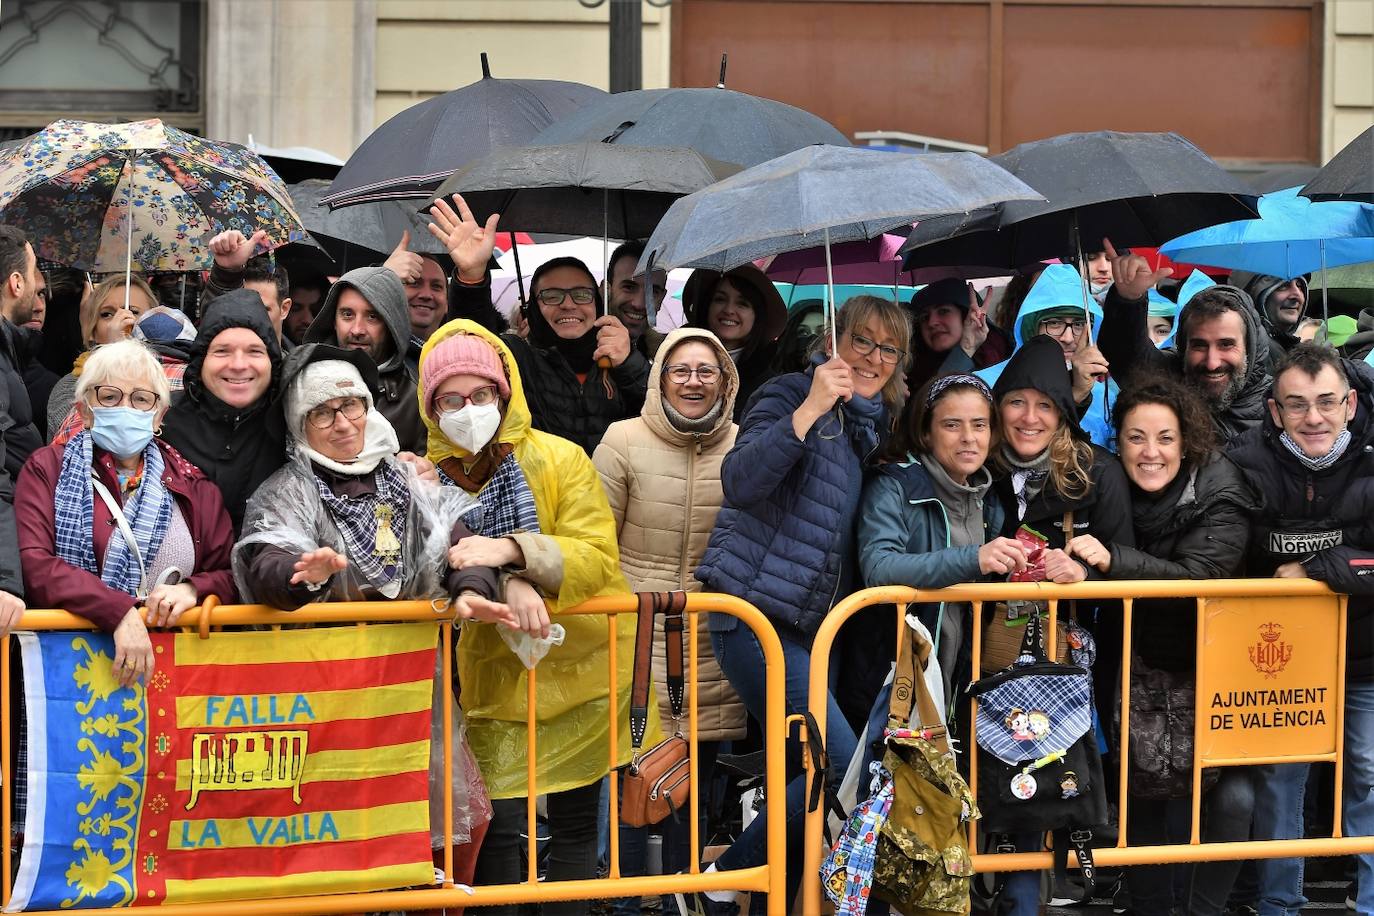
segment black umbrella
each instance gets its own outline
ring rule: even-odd
[[[1011,201],[969,213],[919,222],[903,248],[906,268],[957,265],[984,265],[1014,268],[1045,259],[1063,257],[1074,260],[1081,250],[1099,250],[1105,236],[1117,247],[1157,246],[1184,233],[1222,222],[1255,218],[1257,195],[1190,142],[1174,133],[1125,133],[1107,131],[1064,135],[1020,145],[991,159],[1046,197],[1045,201]]]
[[[439,199],[460,192],[480,223],[493,213],[500,213],[502,227],[518,230],[627,239],[647,237],[675,200],[740,171],[740,166],[707,158],[693,150],[682,148],[650,148],[598,142],[551,146],[533,146],[502,150],[453,174],[435,193]]]
[[[433,256],[449,271],[452,266],[447,250],[427,231],[428,219],[415,211],[414,205],[398,200],[373,201],[331,211],[319,202],[329,183],[321,179],[308,179],[288,187],[292,200],[306,230],[335,263],[340,273],[356,267],[379,263],[384,260],[401,240],[404,232],[410,232],[408,251]]]
[[[1298,193],[1315,201],[1345,200],[1374,203],[1374,127],[1370,127],[1347,145],[1316,173]]]
[[[526,144],[540,130],[606,93],[600,89],[567,81],[494,79],[490,75],[486,55],[482,54],[483,79],[407,108],[380,125],[348,158],[323,201],[332,208],[378,199],[426,199],[453,171],[502,147]]]
[[[591,102],[539,133],[530,141],[531,145],[553,145],[614,139],[617,143],[636,146],[689,148],[714,159],[750,167],[813,144],[850,145],[849,140],[828,122],[806,111],[787,104],[722,88],[671,88],[620,92]]]

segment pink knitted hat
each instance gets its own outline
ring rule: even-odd
[[[469,374],[491,380],[497,387],[502,400],[510,397],[510,388],[500,356],[494,347],[478,336],[461,333],[446,338],[433,347],[422,364],[420,381],[427,413],[433,418],[433,395],[444,381],[456,375]]]

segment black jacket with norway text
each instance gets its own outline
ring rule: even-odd
[[[1357,411],[1349,426],[1352,438],[1345,452],[1329,469],[1308,470],[1280,441],[1281,428],[1271,418],[1233,444],[1228,453],[1260,495],[1250,539],[1249,575],[1267,577],[1282,563],[1300,561],[1310,577],[1326,582],[1333,590],[1350,595],[1347,650],[1349,680],[1374,681],[1374,367],[1343,360],[1348,381],[1357,394]]]

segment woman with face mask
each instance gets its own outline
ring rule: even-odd
[[[232,553],[235,577],[244,600],[290,611],[315,601],[409,600],[443,598],[453,601],[461,618],[511,622],[508,609],[496,602],[496,570],[480,566],[449,570],[446,552],[472,533],[462,520],[477,502],[465,493],[417,476],[412,465],[397,460],[397,435],[375,405],[374,392],[381,391],[376,366],[364,352],[308,343],[292,351],[282,369],[283,405],[291,461],[261,485],[248,502],[242,534]],[[491,808],[455,707],[453,726],[454,881],[469,883]],[[443,864],[443,756],[441,698],[436,692],[431,747],[430,833],[437,864]],[[436,672],[435,689],[442,683]]]
[[[1115,406],[1120,459],[1130,483],[1135,547],[1087,535],[1075,538],[1068,552],[1106,577],[1125,579],[1212,579],[1243,576],[1250,525],[1249,508],[1262,502],[1234,464],[1215,450],[1214,434],[1206,408],[1192,391],[1175,379],[1146,377],[1124,390]],[[1141,866],[1128,869],[1131,911],[1142,916],[1166,916],[1173,911],[1203,916],[1223,913],[1241,861],[1216,861],[1187,866]],[[1158,671],[1191,679],[1196,663],[1196,602],[1192,599],[1137,600],[1133,625],[1134,680]],[[1249,838],[1254,797],[1249,769],[1221,767],[1219,778],[1203,797],[1203,842],[1243,841]],[[1189,794],[1161,799],[1158,793],[1131,793],[1128,824],[1132,846],[1188,841],[1187,834],[1171,836],[1169,825],[1187,821],[1191,805]],[[1148,773],[1150,761],[1133,753],[1131,783],[1135,787],[1141,762]],[[1132,727],[1132,750],[1145,750],[1139,729]],[[1174,901],[1175,875],[1180,876],[1181,898]],[[1191,727],[1176,739],[1191,744]]]
[[[237,600],[229,565],[233,535],[218,489],[158,436],[170,393],[158,359],[142,344],[129,340],[104,345],[87,360],[75,391],[83,426],[82,432],[64,444],[51,444],[33,454],[19,477],[14,505],[30,606],[64,608],[87,618],[115,637],[114,675],[123,686],[146,678],[153,670],[154,654],[140,606],[147,611],[147,626],[169,625],[211,593],[227,604]]]
[[[441,481],[478,497],[481,518],[471,521],[476,534],[449,551],[452,567],[493,566],[503,570],[504,596],[522,632],[513,642],[548,649],[538,665],[536,709],[537,791],[546,795],[551,827],[548,880],[588,879],[595,876],[600,786],[609,769],[609,705],[606,690],[609,649],[606,620],[592,616],[558,616],[558,612],[598,595],[625,594],[629,589],[620,571],[614,519],[591,459],[575,443],[532,428],[518,365],[503,341],[472,321],[456,320],[441,326],[423,346],[419,363],[420,409],[429,431],[429,459],[437,465]],[[469,739],[493,801],[494,814],[477,864],[476,881],[484,885],[523,881],[518,852],[526,825],[526,667],[493,625],[465,625],[458,647],[458,669],[469,720]],[[635,615],[621,614],[617,623],[617,709],[627,717],[634,651]],[[544,904],[545,914],[586,914],[586,900]],[[615,764],[630,762],[629,728],[620,729]],[[646,748],[661,740],[656,710],[651,708]],[[564,632],[563,643],[550,646],[551,612]],[[515,907],[498,907],[495,912],[513,915]]]

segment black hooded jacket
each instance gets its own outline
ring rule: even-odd
[[[1236,465],[1222,455],[1214,454],[1204,466],[1183,465],[1174,480],[1157,494],[1147,494],[1132,487],[1133,524],[1136,547],[1108,544],[1111,555],[1110,577],[1117,579],[1213,579],[1243,576],[1250,525],[1250,510],[1259,498]],[[1156,599],[1137,603],[1132,646],[1148,665],[1175,671],[1191,670],[1195,660],[1195,626],[1196,602],[1192,599]]]
[[[274,401],[280,376],[282,355],[273,329],[256,291],[240,289],[222,295],[212,302],[200,324],[198,336],[191,346],[182,390],[175,398],[163,421],[163,438],[218,486],[237,535],[249,496],[285,462],[285,433],[280,408]],[[263,340],[272,364],[272,383],[265,394],[245,409],[236,409],[219,400],[206,387],[200,374],[206,353],[217,334],[232,328],[248,328]]]
[[[1306,297],[1295,326],[1285,330],[1279,326],[1276,306],[1271,309],[1272,294],[1288,282],[1277,276],[1251,273],[1246,271],[1233,271],[1229,278],[1230,284],[1243,290],[1251,299],[1269,340],[1268,368],[1271,375],[1284,355],[1301,341],[1295,330],[1306,315],[1307,305]],[[1305,280],[1298,278],[1302,282],[1306,296]]]
[[[1348,427],[1353,437],[1344,453],[1329,469],[1309,470],[1280,441],[1281,428],[1271,418],[1233,444],[1227,452],[1260,495],[1254,514],[1248,569],[1250,576],[1267,577],[1282,563],[1299,561],[1310,577],[1326,582],[1333,590],[1350,595],[1347,648],[1349,680],[1374,681],[1374,366],[1344,360],[1347,381],[1357,393],[1357,412]]]
[[[997,474],[992,489],[1006,509],[1002,535],[1012,537],[1023,524],[1035,529],[1046,537],[1051,548],[1063,548],[1066,537],[1063,526],[1065,513],[1073,512],[1074,534],[1092,534],[1104,543],[1134,544],[1130,523],[1130,499],[1127,481],[1117,459],[1105,450],[1093,445],[1093,461],[1088,471],[1091,484],[1084,495],[1072,496],[1058,492],[1048,478],[1038,494],[1029,501],[1024,518],[1018,518],[1018,506],[1010,474]],[[1037,335],[1025,343],[1012,358],[996,382],[993,395],[998,404],[1009,391],[1033,389],[1048,396],[1068,423],[1075,438],[1086,443],[1090,439],[1078,422],[1070,377],[1064,361],[1063,351],[1057,341],[1045,335]],[[1088,569],[1089,577],[1100,578],[1095,569]]]
[[[1185,304],[1177,315],[1176,324],[1180,331],[1173,349],[1159,350],[1148,335],[1147,324],[1148,299],[1127,300],[1121,297],[1113,284],[1107,294],[1097,345],[1109,362],[1112,375],[1124,387],[1136,371],[1154,371],[1178,377],[1183,376],[1185,342],[1181,332],[1187,326],[1192,302]],[[1260,424],[1266,415],[1266,405],[1271,379],[1269,368],[1269,338],[1248,295],[1235,287],[1220,285],[1208,288],[1207,293],[1224,295],[1235,303],[1245,325],[1246,373],[1241,389],[1224,409],[1210,411],[1220,441],[1227,443]]]
[[[365,267],[350,271],[334,283],[304,335],[304,342],[343,346],[337,336],[335,319],[339,300],[346,289],[353,289],[377,312],[390,340],[389,352],[377,367],[381,387],[375,407],[393,426],[402,450],[425,453],[428,431],[420,417],[415,378],[407,365],[407,354],[410,341],[410,323],[404,288],[396,274],[386,267]]]

